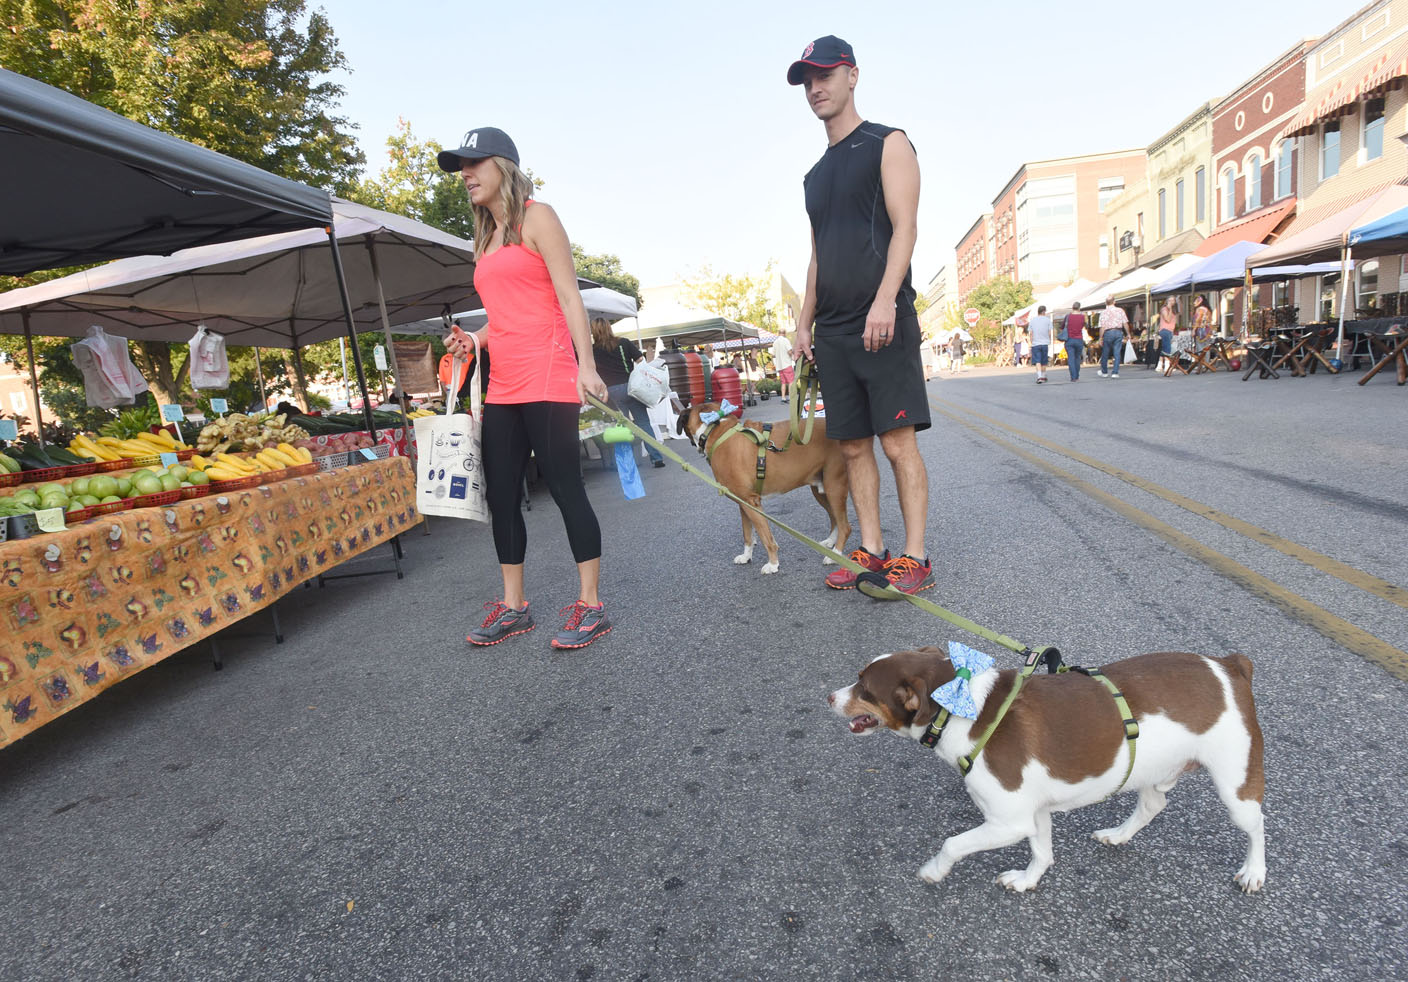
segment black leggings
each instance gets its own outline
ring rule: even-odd
[[[601,557],[600,527],[585,491],[580,465],[578,431],[579,406],[567,403],[541,402],[517,404],[489,404],[483,405],[482,451],[485,473],[487,503],[491,511],[494,540],[500,565],[522,565],[526,549],[526,527],[519,504],[530,450],[541,474],[563,516],[574,559],[577,564]]]

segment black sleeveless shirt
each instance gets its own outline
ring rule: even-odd
[[[897,129],[866,121],[826,151],[804,178],[805,200],[815,239],[817,266],[815,329],[818,334],[860,333],[884,275],[893,230],[885,204],[881,178],[881,162],[884,139]],[[896,299],[896,319],[914,318],[914,293],[908,268]]]

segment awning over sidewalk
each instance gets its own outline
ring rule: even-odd
[[[1222,289],[1239,285],[1244,282],[1247,262],[1253,256],[1267,248],[1258,242],[1242,241],[1233,243],[1214,255],[1203,258],[1180,272],[1166,278],[1150,289],[1151,294],[1160,295],[1173,293],[1188,289]]]
[[[1360,201],[1276,242],[1250,260],[1257,266],[1269,266],[1333,261],[1340,258],[1351,229],[1383,217],[1408,206],[1408,186],[1390,185]]]
[[[5,188],[5,211],[0,238],[0,274],[20,275],[43,269],[106,261],[118,257],[170,253],[182,248],[327,225],[333,218],[328,192],[283,179],[251,165],[157,131],[33,79],[0,68],[0,187]]]
[[[1190,253],[1177,257],[1160,268],[1142,266],[1109,283],[1102,285],[1080,299],[1083,308],[1102,305],[1107,297],[1113,296],[1117,301],[1141,296],[1152,286],[1187,270],[1200,262],[1200,258]]]
[[[1379,255],[1390,255],[1408,252],[1408,208],[1404,208],[1378,219],[1351,229],[1348,244],[1355,250],[1355,254],[1363,258]]]
[[[1311,132],[1323,121],[1347,114],[1361,98],[1376,96],[1400,79],[1408,77],[1408,40],[1394,48],[1385,50],[1359,75],[1348,74],[1337,81],[1311,104],[1306,104],[1282,133],[1283,137],[1293,137]]]
[[[1202,242],[1194,252],[1195,256],[1212,257],[1235,243],[1246,242],[1264,243],[1266,239],[1286,218],[1296,208],[1296,198],[1291,198],[1284,202],[1259,211],[1221,228]]]

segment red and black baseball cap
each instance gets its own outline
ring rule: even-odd
[[[830,68],[842,65],[856,68],[856,62],[853,50],[849,43],[833,35],[826,35],[808,44],[799,59],[791,64],[787,73],[787,82],[792,85],[801,85],[805,66]]]

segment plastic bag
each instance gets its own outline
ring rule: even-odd
[[[198,326],[197,331],[189,343],[191,364],[190,377],[192,388],[196,390],[207,389],[223,390],[229,386],[229,367],[225,349],[225,340],[223,336],[209,331],[203,324]]]
[[[1126,339],[1124,343],[1122,362],[1126,364],[1134,363],[1137,359],[1132,341]]]
[[[645,362],[639,362],[632,370],[628,380],[627,393],[648,407],[655,406],[665,398],[669,390],[668,368]]]
[[[456,405],[453,397],[447,400],[447,414],[418,418],[414,422],[418,452],[416,501],[418,510],[423,514],[488,522],[490,517],[486,499],[481,443],[482,411],[478,367],[478,339],[471,334],[476,347],[475,370],[471,387],[471,410],[470,414],[449,412]],[[462,376],[458,364],[452,378],[452,392],[458,391]]]
[[[106,334],[99,325],[90,327],[86,338],[70,346],[74,363],[83,376],[86,400],[89,406],[107,408],[132,404],[137,395],[148,390],[148,385],[131,360],[126,339]]]

